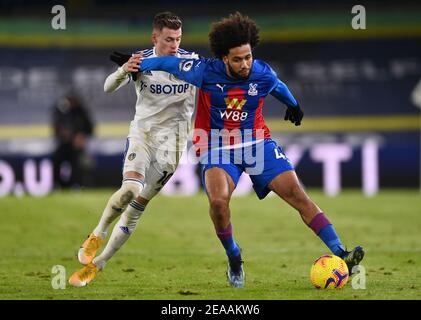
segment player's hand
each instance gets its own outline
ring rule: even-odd
[[[141,53],[137,53],[139,54],[133,54],[129,59],[123,66],[124,71],[128,73],[131,72],[139,72],[139,65],[141,60],[143,56]]]
[[[299,105],[298,105],[295,107],[288,106],[288,107],[285,114],[284,120],[287,121],[289,120],[297,126],[301,125],[302,117],[303,119],[304,114]]]
[[[114,51],[110,56],[110,60],[114,62],[119,66],[123,66],[130,62],[128,61],[136,55],[132,55]],[[131,76],[134,81],[138,80],[137,79],[138,68],[133,72],[131,72]],[[123,67],[123,69],[127,72],[125,68]],[[130,64],[131,66],[133,65],[131,64]]]
[[[110,55],[110,60],[114,62],[119,66],[121,66],[127,62],[130,58],[132,55],[119,52],[115,51]]]

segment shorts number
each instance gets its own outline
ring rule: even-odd
[[[159,183],[163,186],[165,185],[172,176],[175,173],[171,172],[173,173],[168,173],[167,171],[163,171],[163,176],[156,182]]]
[[[280,152],[278,148],[275,148],[274,150],[276,158],[276,159],[280,159],[281,158],[285,160],[286,160],[286,156],[281,152]]]

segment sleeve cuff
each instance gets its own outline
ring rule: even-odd
[[[123,67],[124,66],[120,66],[117,70],[118,71],[118,75],[121,76],[126,76],[130,73],[128,72],[126,72]]]

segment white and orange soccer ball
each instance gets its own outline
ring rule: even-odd
[[[329,254],[322,256],[315,260],[311,268],[310,275],[312,284],[318,289],[329,289],[342,288],[347,282],[349,275],[348,268],[344,260],[337,256]]]

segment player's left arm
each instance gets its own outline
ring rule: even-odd
[[[297,126],[301,125],[301,122],[304,115],[303,111],[302,111],[298,102],[293,95],[286,85],[278,78],[276,73],[273,69],[268,66],[270,71],[269,73],[273,84],[270,93],[273,96],[278,100],[286,105],[287,109],[284,118],[285,121],[290,121]]]
[[[286,105],[286,106],[291,107],[296,107],[299,105],[298,102],[292,94],[286,85],[282,81],[277,78],[276,77],[274,89],[269,93],[273,96],[278,100]]]
[[[287,108],[284,118],[285,121],[290,121],[297,126],[301,125],[301,122],[304,115],[303,111],[302,111],[298,102],[294,97],[286,85],[280,80],[276,77],[276,84],[274,89],[269,93],[273,96],[278,100],[285,104]]]

